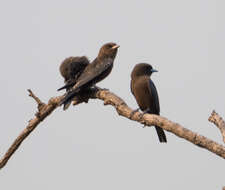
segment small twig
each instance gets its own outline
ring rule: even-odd
[[[220,115],[213,110],[213,113],[212,111],[210,118],[209,116],[208,120],[213,123],[219,128],[223,138],[223,142],[225,143],[225,122]]]
[[[31,97],[35,100],[38,106],[38,111],[40,112],[43,107],[44,105],[45,107],[45,103],[44,103],[35,95],[34,94],[31,89],[28,89],[29,95]]]
[[[37,96],[35,96],[31,89],[28,89],[29,95],[30,96],[34,98],[38,105],[41,104],[41,105],[44,104]]]

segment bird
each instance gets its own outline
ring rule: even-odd
[[[69,57],[64,60],[61,64],[59,69],[60,71],[60,73],[64,79],[64,81],[65,85],[62,87],[58,89],[58,91],[61,90],[66,89],[67,91],[74,85],[81,74],[90,62],[86,56],[80,56],[75,57]]]
[[[139,107],[143,112],[144,115],[146,113],[160,115],[160,107],[158,94],[155,85],[151,79],[150,76],[151,78],[152,73],[157,72],[159,72],[157,70],[153,69],[153,68],[150,64],[144,63],[138,63],[140,64],[136,64],[131,73],[131,81],[130,85],[131,91],[134,96]],[[162,143],[166,143],[167,139],[165,134],[162,128],[155,126],[158,136],[160,142]]]
[[[59,105],[65,104],[64,105],[64,110],[68,108],[74,96],[76,96],[79,92],[83,90],[91,87],[105,78],[109,75],[113,67],[114,60],[116,56],[117,52],[117,51],[120,46],[113,42],[111,42],[103,45],[100,49],[98,55],[94,60],[94,61],[87,65],[83,72],[81,74],[76,81],[76,82],[71,89],[70,89],[62,100]]]

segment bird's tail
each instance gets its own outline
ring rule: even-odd
[[[66,96],[63,98],[59,105],[62,106],[60,105],[64,105],[63,108],[64,110],[68,109],[68,108],[70,105],[74,97],[75,95],[76,97],[77,92],[75,91],[71,91],[67,92]]]
[[[159,140],[161,143],[166,143],[167,141],[167,139],[165,133],[163,129],[157,126],[155,126],[155,130],[156,129]]]

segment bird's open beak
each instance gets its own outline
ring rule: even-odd
[[[154,72],[159,72],[157,70],[153,69],[151,69],[152,74]]]
[[[114,45],[112,48],[112,49],[116,49],[120,47],[119,45]]]

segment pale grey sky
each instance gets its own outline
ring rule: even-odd
[[[98,85],[107,88],[121,97],[133,108],[137,108],[137,104],[130,92],[130,73],[135,64],[139,62],[147,62],[153,65],[159,72],[152,77],[157,87],[160,99],[162,115],[218,142],[222,143],[220,132],[207,120],[213,108],[225,118],[225,92],[224,87],[225,77],[224,73],[225,67],[225,0],[178,0],[118,1],[114,0],[104,1],[60,1],[42,0],[36,1],[20,0],[20,1],[3,1],[0,10],[1,32],[0,38],[1,60],[2,68],[0,74],[2,104],[1,108],[0,147],[0,155],[4,154],[13,141],[25,127],[36,111],[36,104],[28,95],[26,89],[31,88],[43,101],[47,101],[50,97],[63,94],[55,90],[63,84],[63,80],[59,73],[58,68],[62,60],[67,56],[86,55],[93,61],[103,43],[114,41],[121,46],[117,55],[112,74]],[[202,189],[206,190],[221,189],[225,184],[225,165],[223,159],[167,132],[168,144],[160,144],[154,128],[142,128],[140,124],[118,116],[115,110],[109,106],[104,106],[100,100],[90,100],[88,104],[84,104],[74,107],[65,112],[60,107],[48,118],[29,136],[0,173],[1,189],[8,190],[16,189],[33,190],[45,189],[116,190],[147,190],[151,189],[160,190],[170,189],[177,190]]]

